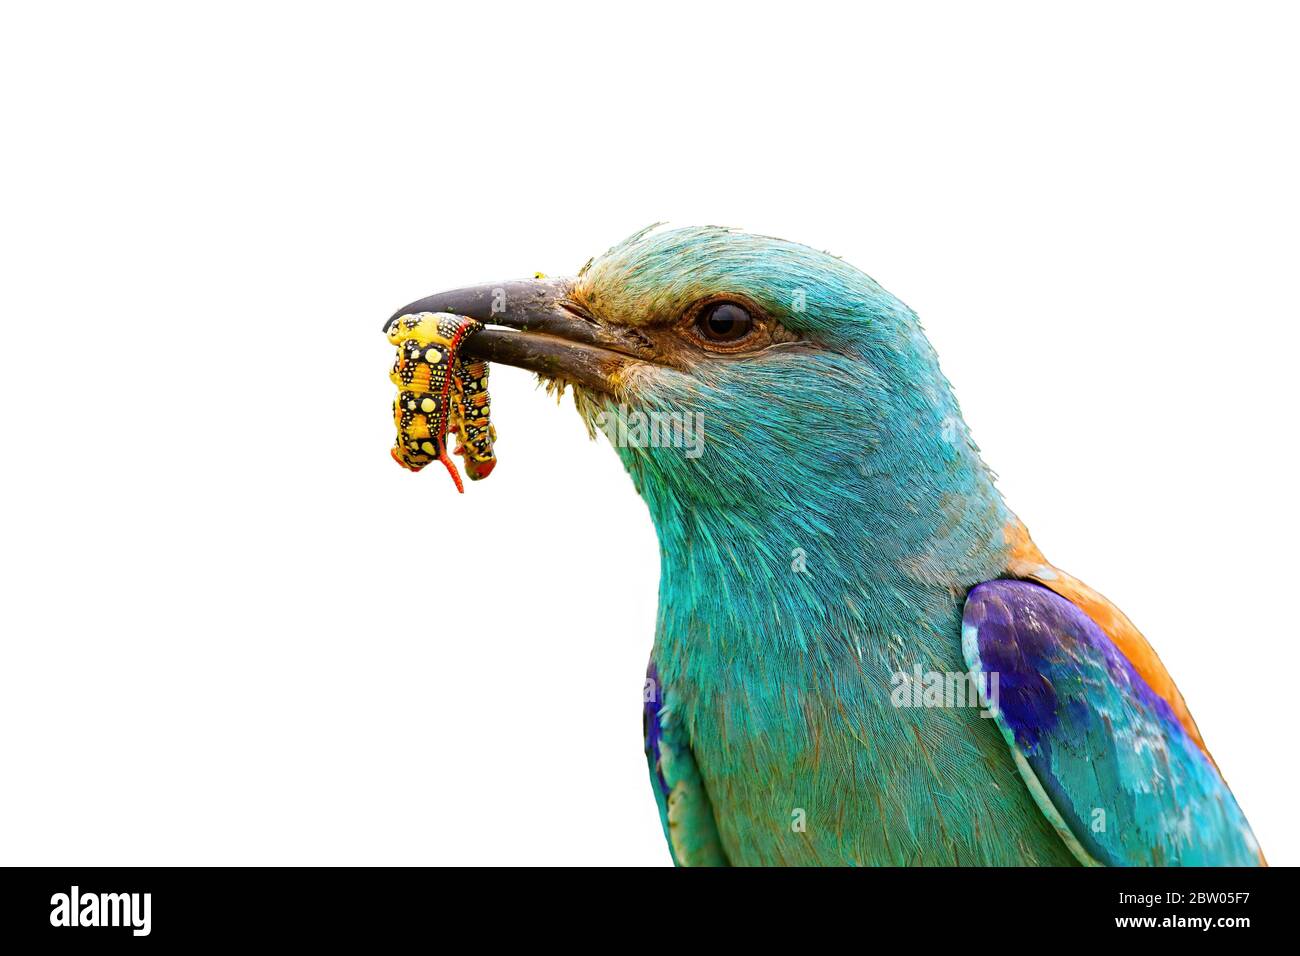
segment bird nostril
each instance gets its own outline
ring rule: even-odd
[[[559,303],[560,307],[573,316],[580,319],[589,324],[595,326],[600,324],[597,319],[593,316],[582,306],[569,300],[564,300]]]
[[[643,333],[634,329],[625,329],[624,332],[625,337],[644,350],[651,350],[653,345],[652,340]]]

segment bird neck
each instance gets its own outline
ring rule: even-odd
[[[764,496],[758,487],[740,498],[686,492],[707,487],[666,471],[662,458],[631,454],[623,457],[656,525],[662,553],[656,657],[698,667],[715,679],[727,669],[766,666],[776,659],[805,662],[839,655],[886,660],[894,646],[930,642],[948,655],[966,590],[1004,572],[1009,548],[1003,532],[1011,516],[957,414],[918,428],[913,420],[887,429],[837,481],[788,482]]]

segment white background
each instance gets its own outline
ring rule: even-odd
[[[1110,596],[1145,630],[1176,678],[1272,862],[1297,864],[1295,399],[1298,229],[1295,18],[1282,4],[1069,4],[743,5],[223,4],[56,5],[5,14],[0,39],[3,104],[3,646],[0,678],[0,862],[28,864],[434,863],[668,863],[640,748],[640,687],[653,629],[658,550],[646,513],[613,454],[513,368],[493,372],[500,468],[460,498],[437,467],[414,477],[390,461],[391,351],[379,329],[392,308],[441,288],[544,272],[561,275],[650,221],[729,224],[825,247],[864,269],[920,312],[1001,488],[1050,558]],[[468,570],[490,583],[447,589]]]

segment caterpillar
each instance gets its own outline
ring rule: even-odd
[[[484,327],[471,318],[442,313],[425,312],[400,316],[390,327],[387,338],[399,351],[389,379],[400,389],[392,407],[398,436],[390,454],[401,466],[417,472],[435,459],[443,463],[461,494],[464,490],[461,478],[447,451],[447,434],[457,435],[455,453],[462,456],[465,471],[471,480],[480,480],[490,474],[496,463],[493,447],[497,435],[490,419],[487,361],[464,360],[460,352],[466,341]]]

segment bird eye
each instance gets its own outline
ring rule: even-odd
[[[748,311],[736,303],[724,301],[707,305],[700,313],[695,322],[696,329],[700,336],[710,342],[725,344],[733,344],[745,338],[753,330],[755,323]]]

